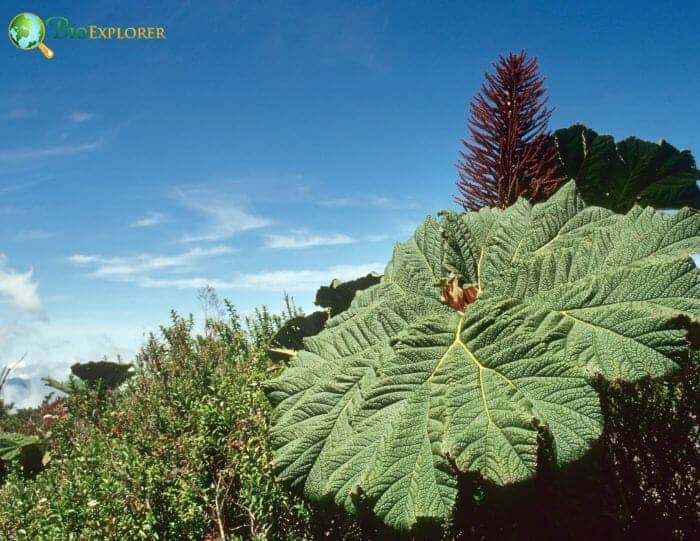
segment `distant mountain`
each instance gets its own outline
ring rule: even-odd
[[[1,396],[5,403],[9,403],[13,404],[15,408],[35,407],[40,404],[44,397],[50,393],[52,389],[46,386],[44,382],[39,378],[28,378],[15,376],[7,379],[2,390]]]
[[[23,389],[28,390],[30,387],[30,381],[27,379],[19,377],[13,377],[7,379],[6,384],[9,388],[11,386],[19,389]]]

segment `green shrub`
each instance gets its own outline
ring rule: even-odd
[[[24,478],[19,469],[12,466],[5,484],[0,489],[0,539],[297,539],[312,537],[312,509],[280,488],[272,476],[267,438],[269,409],[259,384],[277,370],[264,355],[266,346],[279,324],[265,309],[258,311],[244,331],[233,308],[229,306],[229,320],[209,320],[204,335],[194,335],[192,321],[173,316],[172,326],[162,329],[162,338],[150,337],[137,359],[136,375],[128,381],[121,392],[106,395],[87,388],[65,397],[67,413],[52,426],[51,461],[46,469],[32,480]]]

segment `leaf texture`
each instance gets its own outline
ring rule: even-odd
[[[429,217],[408,242],[398,245],[380,283],[357,294],[349,309],[328,321],[325,331],[304,340],[305,347],[280,376],[266,383],[266,393],[274,407],[271,434],[277,476],[313,500],[331,500],[351,512],[364,505],[394,529],[410,531],[419,521],[449,521],[457,497],[457,474],[471,472],[499,486],[522,482],[535,476],[539,446],[548,441],[550,455],[562,466],[582,457],[601,436],[602,420],[598,395],[592,383],[595,377],[625,380],[670,374],[688,349],[685,326],[700,319],[700,275],[689,254],[699,250],[700,218],[695,211],[685,209],[672,216],[636,207],[624,215],[586,205],[571,181],[548,201],[534,206],[522,199],[506,210],[488,209],[462,214],[444,213],[439,220]],[[440,302],[440,281],[455,275],[465,284],[474,284],[479,295],[463,314]]]

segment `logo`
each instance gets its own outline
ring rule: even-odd
[[[43,43],[48,27],[53,30],[52,39],[107,40],[160,40],[167,39],[164,27],[144,26],[130,26],[126,27],[89,25],[73,27],[67,17],[61,16],[54,16],[47,18],[45,22],[36,14],[28,12],[23,12],[15,16],[10,22],[8,29],[8,35],[11,43],[19,49],[26,50],[39,49],[47,59],[53,58],[54,52]]]
[[[48,47],[43,42],[46,32],[44,23],[41,18],[34,14],[29,12],[25,12],[17,15],[11,20],[8,29],[8,35],[11,43],[16,47],[22,50],[30,50],[38,48],[48,60],[54,57],[54,52]]]

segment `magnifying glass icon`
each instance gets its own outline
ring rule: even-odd
[[[8,35],[11,43],[16,47],[22,50],[30,50],[38,48],[48,60],[54,57],[54,52],[43,43],[45,35],[45,26],[43,20],[34,13],[24,12],[16,15],[10,22],[8,29]]]

